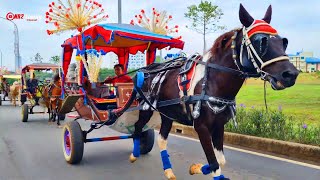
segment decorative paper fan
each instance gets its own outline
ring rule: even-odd
[[[104,10],[102,7],[102,5],[95,1],[91,0],[73,0],[73,3],[71,0],[67,0],[66,6],[62,1],[58,0],[58,3],[53,2],[49,4],[49,9],[46,13],[46,22],[54,25],[56,29],[52,30],[46,30],[49,35],[69,30],[73,30],[77,29],[80,32],[82,32],[83,28],[90,25],[106,20],[108,17],[108,15],[104,14]]]
[[[96,82],[98,82],[98,78],[102,62],[102,57],[107,54],[102,49],[99,53],[97,50],[93,49],[87,49],[89,50],[78,52],[80,53],[76,56],[76,60],[78,64],[82,61],[84,67],[88,73],[88,77],[91,83]],[[85,53],[87,57],[86,59],[85,57]]]
[[[169,28],[168,26],[168,22],[173,19],[171,15],[167,15],[167,12],[165,11],[159,12],[154,8],[152,8],[153,14],[152,12],[152,17],[150,18],[147,17],[144,10],[141,10],[141,12],[139,15],[135,15],[135,17],[137,21],[137,23],[133,20],[131,20],[130,24],[134,25],[137,24],[151,31],[152,32],[159,34],[166,35],[173,33],[178,33],[178,25],[176,25],[172,28]],[[180,36],[175,39],[181,39],[182,37]]]
[[[0,66],[0,75],[10,74],[9,73],[8,68],[7,68],[3,66],[2,69]]]

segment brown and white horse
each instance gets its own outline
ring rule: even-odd
[[[288,42],[288,40],[279,36],[274,28],[270,25],[272,10],[270,5],[262,20],[254,20],[240,3],[239,17],[243,27],[226,33],[217,38],[213,46],[204,57],[202,63],[197,62],[196,71],[188,95],[205,95],[196,102],[190,102],[192,110],[198,110],[198,115],[194,112],[193,121],[193,125],[197,133],[208,162],[206,165],[200,164],[192,164],[189,170],[191,174],[211,174],[214,180],[219,179],[228,179],[223,176],[221,172],[221,168],[226,162],[223,151],[223,147],[224,125],[234,116],[235,110],[235,98],[246,78],[252,74],[257,74],[264,80],[270,82],[273,89],[280,90],[294,85],[299,72],[290,62],[285,52]],[[174,119],[178,122],[183,123],[188,117],[184,106],[179,103],[162,107],[156,107],[161,115],[161,123],[160,134],[158,137],[158,144],[160,149],[164,172],[167,179],[176,179],[174,174],[172,168],[167,150],[167,139]],[[177,81],[179,74],[179,69],[167,70],[166,76],[157,95],[159,101],[171,100],[180,98],[181,93],[178,86]],[[141,136],[142,129],[149,120],[153,114],[153,110],[149,108],[148,110],[140,110],[139,119],[135,126],[134,141],[134,151],[138,149],[135,146],[139,146],[139,140]],[[145,82],[142,88],[145,92],[149,90],[153,79],[157,74],[153,74]],[[139,157],[139,152],[133,152],[130,156],[130,161],[133,162]]]

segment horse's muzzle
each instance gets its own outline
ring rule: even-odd
[[[282,90],[289,87],[293,86],[295,84],[297,76],[298,76],[299,72],[298,70],[286,70],[288,71],[283,71],[280,75],[276,76],[268,76],[268,81],[269,81],[271,85],[274,90]]]

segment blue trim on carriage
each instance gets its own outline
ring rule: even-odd
[[[80,89],[84,95],[84,99],[83,97],[84,101],[84,105],[87,105],[87,100],[86,93],[83,87],[80,88]]]
[[[160,38],[171,39],[173,38],[170,36],[158,34],[152,32],[146,29],[136,25],[126,24],[116,24],[118,23],[113,24],[109,23],[110,24],[98,24],[98,26],[102,27],[107,30],[118,31],[120,31],[134,34],[148,36]]]
[[[213,177],[213,180],[224,180],[225,179],[224,175],[221,174],[220,176]]]
[[[201,170],[204,175],[208,175],[207,174],[211,173],[210,167],[207,163],[206,165],[202,166]]]
[[[92,142],[107,141],[113,140],[128,139],[133,137],[130,135],[125,135],[123,136],[107,137],[98,138],[94,138],[86,139],[86,142]]]
[[[140,155],[140,139],[138,138],[134,138],[133,142],[134,140],[133,154],[134,157],[139,157]]]
[[[119,139],[128,139],[133,137],[130,135],[126,135],[124,136],[119,136]]]
[[[170,157],[167,151],[168,150],[164,150],[160,152],[163,165],[163,168],[164,170],[172,168],[172,165],[171,165],[169,157]]]

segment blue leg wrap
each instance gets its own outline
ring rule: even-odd
[[[224,175],[221,174],[221,175],[213,178],[213,180],[221,180],[225,179]]]
[[[139,157],[140,155],[140,139],[138,138],[134,138],[133,142],[134,140],[133,154],[134,157]]]
[[[168,150],[164,150],[160,152],[162,161],[163,165],[163,168],[164,170],[172,168],[170,161],[168,152],[166,151]]]
[[[202,173],[205,175],[209,174],[210,173],[211,173],[210,167],[207,163],[207,165],[204,165],[201,169]]]

